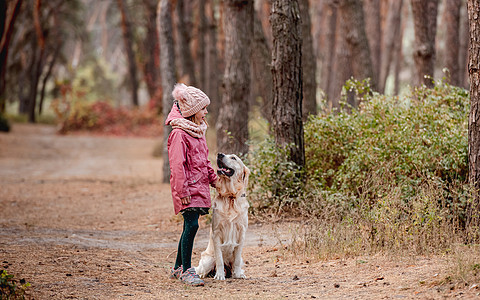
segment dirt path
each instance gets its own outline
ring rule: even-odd
[[[175,299],[191,297],[195,299],[341,299],[440,299],[453,297],[472,298],[478,297],[479,289],[467,287],[460,289],[438,284],[446,275],[446,261],[440,258],[407,258],[364,257],[351,259],[313,262],[305,258],[288,256],[278,243],[288,237],[288,225],[251,224],[247,236],[248,240],[244,252],[246,280],[227,280],[223,282],[207,279],[204,288],[187,287],[177,281],[166,279],[169,269],[175,259],[177,240],[181,231],[181,219],[173,216],[169,185],[161,184],[161,160],[151,156],[156,140],[141,138],[112,138],[85,136],[59,136],[51,126],[14,125],[11,134],[0,133],[0,259],[1,267],[17,278],[24,278],[31,283],[28,294],[35,299]],[[193,264],[197,263],[201,252],[206,247],[209,227],[202,222],[194,247]]]

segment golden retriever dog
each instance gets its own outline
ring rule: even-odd
[[[212,224],[208,246],[202,254],[198,267],[196,267],[196,273],[202,278],[215,274],[214,278],[218,280],[225,280],[226,277],[241,278],[246,278],[243,269],[242,250],[248,225],[248,212],[249,204],[246,197],[246,190],[250,171],[244,164],[238,156],[232,154],[228,155],[221,153],[217,154],[217,164],[218,168],[217,173],[219,176],[216,185],[217,194],[212,203]]]

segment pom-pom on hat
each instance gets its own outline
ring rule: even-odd
[[[204,92],[199,89],[192,86],[187,86],[182,83],[177,83],[174,87],[172,94],[174,98],[178,103],[181,113],[183,117],[188,117],[194,115],[205,107],[210,104],[210,100]]]

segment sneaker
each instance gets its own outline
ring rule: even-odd
[[[170,277],[168,278],[173,279],[179,279],[183,271],[183,267],[181,266],[180,266],[176,269],[174,269],[174,267],[171,268]]]
[[[189,284],[193,286],[204,286],[204,282],[203,280],[199,278],[198,274],[196,274],[195,269],[196,268],[192,267],[188,269],[181,274],[180,278],[184,283]]]

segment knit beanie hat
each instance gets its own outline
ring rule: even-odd
[[[210,100],[206,94],[199,89],[192,86],[187,86],[182,83],[177,83],[174,87],[172,94],[174,98],[178,103],[181,113],[183,117],[188,117],[194,115],[205,107],[210,104]]]

